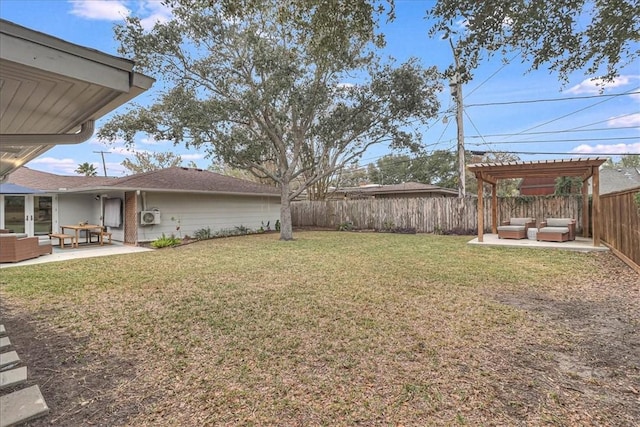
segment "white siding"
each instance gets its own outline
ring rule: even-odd
[[[100,202],[94,199],[95,194],[58,194],[58,210],[57,217],[59,225],[74,225],[80,222],[86,221],[92,224],[101,224]]]
[[[156,225],[138,226],[138,241],[142,242],[155,240],[160,237],[163,233],[168,236],[173,234],[179,237],[187,235],[192,236],[197,230],[209,227],[212,232],[242,225],[251,229],[259,229],[261,224],[269,221],[272,228],[280,215],[280,197],[234,196],[169,193],[153,193],[147,192],[144,198],[146,203],[144,207],[140,207],[147,210],[158,209],[161,214],[161,223]],[[175,229],[180,225],[180,230]]]

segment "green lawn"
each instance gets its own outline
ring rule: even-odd
[[[212,240],[154,252],[9,268],[0,273],[0,297],[10,319],[31,324],[38,345],[51,345],[51,355],[33,363],[52,363],[52,374],[42,370],[38,380],[45,397],[51,394],[52,418],[66,424],[77,420],[132,425],[373,425],[631,425],[639,413],[634,387],[639,379],[633,346],[623,347],[609,357],[591,348],[601,339],[603,347],[615,334],[587,330],[595,313],[617,315],[626,331],[638,331],[638,301],[618,302],[619,293],[637,290],[634,274],[609,254],[588,254],[562,251],[492,248],[466,245],[470,237],[334,232],[299,232],[293,242],[279,242],[276,233]],[[87,391],[74,382],[84,374]],[[586,375],[585,368],[600,369],[600,375]],[[614,279],[612,269],[624,272],[623,279]],[[65,386],[75,390],[64,395]]]

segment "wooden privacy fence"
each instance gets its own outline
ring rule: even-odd
[[[313,201],[302,201],[292,202],[292,218],[294,226],[309,226],[337,228],[343,223],[350,222],[358,229],[382,229],[390,226],[406,228],[413,227],[420,233],[445,232],[457,230],[470,231],[477,229],[477,198],[468,197],[463,200],[456,198],[431,197],[427,198],[369,199]],[[539,222],[549,217],[575,217],[580,233],[582,221],[582,197],[578,195],[570,196],[527,196],[498,198],[498,222],[513,217],[533,217]],[[485,231],[491,232],[491,206],[490,199],[485,199],[484,217]],[[458,213],[462,208],[462,216]]]
[[[623,260],[640,272],[640,207],[635,200],[636,194],[640,193],[640,186],[634,189],[608,194],[600,196],[602,227],[601,233],[603,241]]]

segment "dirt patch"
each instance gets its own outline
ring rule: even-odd
[[[515,412],[524,411],[541,403],[551,401],[559,406],[570,407],[574,413],[567,416],[579,424],[602,425],[635,426],[640,418],[640,276],[610,254],[594,257],[601,274],[588,283],[581,284],[579,294],[568,289],[566,293],[552,294],[540,292],[496,295],[498,301],[525,311],[529,320],[535,324],[554,325],[557,337],[522,337],[518,345],[504,346],[501,350],[502,366],[506,369],[515,369],[520,372],[513,382],[503,385],[502,394],[507,402],[518,400],[525,402],[523,407],[514,407]],[[608,414],[610,416],[591,418],[591,413]],[[548,345],[540,345],[547,339]]]
[[[113,426],[126,424],[128,419],[138,414],[141,403],[137,396],[127,396],[122,385],[127,383],[136,375],[137,364],[129,360],[109,358],[87,351],[87,339],[75,338],[64,332],[53,329],[46,322],[21,313],[15,308],[10,308],[0,305],[3,323],[11,340],[14,349],[28,369],[28,386],[38,384],[50,409],[50,415],[35,420],[26,424],[28,426],[78,426],[82,425]],[[50,313],[40,313],[40,319],[46,319]],[[15,389],[25,388],[24,383]]]

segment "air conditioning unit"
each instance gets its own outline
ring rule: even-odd
[[[151,210],[153,211],[141,211],[140,214],[140,224],[143,225],[149,225],[160,224],[160,211],[156,210]]]

